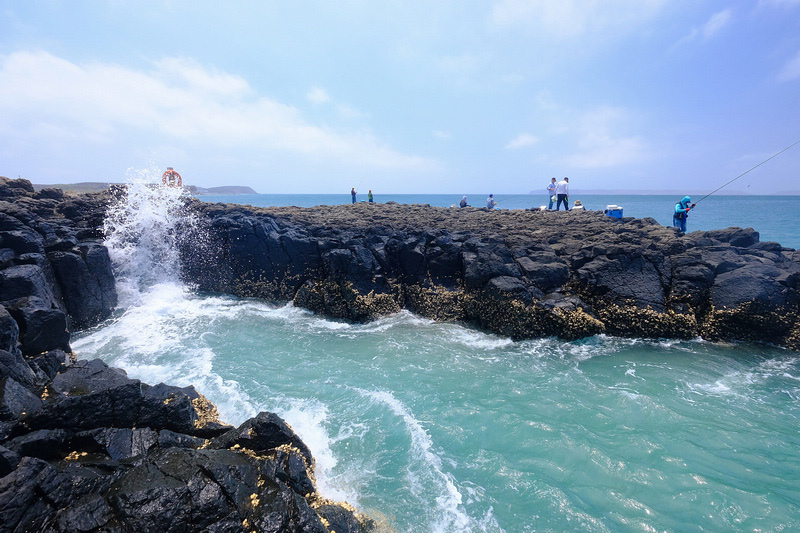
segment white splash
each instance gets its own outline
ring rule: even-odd
[[[105,240],[116,276],[121,307],[127,307],[138,302],[142,291],[148,287],[163,282],[180,280],[180,262],[178,240],[180,226],[194,226],[194,219],[184,212],[182,198],[185,194],[182,189],[163,186],[154,171],[140,171],[128,181],[126,191],[121,191],[117,202],[109,207],[104,225]]]
[[[445,469],[442,458],[435,453],[432,439],[419,421],[405,404],[388,391],[380,390],[366,390],[355,388],[361,395],[387,407],[396,416],[400,417],[403,421],[410,439],[410,443],[406,481],[411,492],[422,501],[427,500],[426,491],[439,491],[435,497],[436,511],[430,526],[431,531],[440,532],[484,530],[498,528],[492,516],[485,517],[491,526],[487,528],[487,524],[481,525],[471,518],[465,511],[462,504],[463,497],[457,486],[455,477]]]

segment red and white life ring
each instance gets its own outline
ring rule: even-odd
[[[162,177],[162,183],[169,187],[182,187],[182,179],[179,173],[175,172],[172,167],[168,167],[164,173]]]

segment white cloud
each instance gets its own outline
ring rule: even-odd
[[[793,57],[786,62],[777,77],[777,80],[782,82],[791,81],[800,78],[800,50]]]
[[[629,118],[625,109],[604,106],[588,112],[578,117],[570,127],[569,134],[575,138],[578,150],[564,159],[566,164],[584,168],[606,168],[626,165],[642,161],[648,157],[648,149],[647,144],[641,136],[620,133]]]
[[[330,102],[331,98],[325,90],[321,88],[315,87],[308,91],[307,96],[308,100],[315,104],[322,104]]]
[[[688,34],[679,40],[676,46],[678,46],[692,42],[699,39],[705,41],[710,40],[732,21],[733,17],[733,12],[730,8],[713,14],[703,25],[699,26],[693,27]]]
[[[617,32],[625,32],[636,28],[656,15],[667,2],[662,0],[499,0],[494,5],[491,17],[492,22],[498,27],[534,26],[540,31],[557,38],[568,38],[582,36],[589,32],[607,32],[611,35]]]
[[[442,140],[448,140],[452,138],[452,134],[450,132],[439,130],[434,130],[431,134],[436,138]]]
[[[534,145],[539,142],[538,138],[534,136],[529,134],[524,133],[519,135],[505,146],[506,149],[517,149]]]
[[[206,153],[227,148],[249,148],[256,158],[269,151],[303,155],[323,160],[330,159],[349,165],[385,169],[431,170],[438,167],[436,161],[395,151],[366,131],[345,133],[309,123],[296,108],[257,94],[243,78],[198,65],[193,59],[169,58],[156,62],[152,71],[145,72],[105,63],[76,64],[45,52],[17,52],[0,58],[0,133],[45,144],[65,138],[77,143],[126,142],[127,135],[149,138],[152,145],[177,143]],[[322,100],[328,94],[320,89],[310,91],[309,96]]]
[[[367,117],[367,115],[356,108],[348,104],[337,104],[336,109],[338,113],[341,117],[349,120],[360,119]]]
[[[701,27],[701,34],[704,39],[710,39],[715,35],[731,21],[733,16],[732,10],[726,9],[712,15],[710,19]]]

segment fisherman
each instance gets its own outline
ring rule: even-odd
[[[351,190],[352,203],[355,204],[356,202],[356,195],[357,193],[354,187],[352,187]]]
[[[673,227],[679,228],[680,232],[686,233],[687,227],[687,222],[688,212],[697,204],[691,203],[691,199],[689,196],[685,196],[680,202],[675,205],[673,217]]]
[[[493,197],[493,194],[490,194],[486,201],[486,205],[488,209],[493,209],[497,204]]]
[[[555,193],[556,185],[556,178],[552,177],[550,182],[547,187],[548,197],[549,203],[547,209],[552,211],[552,207],[556,199]]]
[[[374,203],[373,195],[371,189],[369,189],[368,192],[368,202],[370,203]]]
[[[469,204],[467,202],[467,196],[463,196],[461,200],[459,205],[461,208],[468,207],[469,207]]]
[[[556,185],[555,191],[557,198],[557,205],[556,210],[558,211],[562,202],[564,202],[565,210],[569,210],[568,202],[569,188],[569,178],[565,177],[562,181],[559,181]]]
[[[570,210],[583,210],[587,209],[583,205],[581,201],[582,200],[576,200],[574,203],[573,208]]]

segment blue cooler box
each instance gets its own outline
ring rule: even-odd
[[[623,207],[616,205],[607,205],[607,206],[604,212],[607,216],[618,218],[623,218]]]

